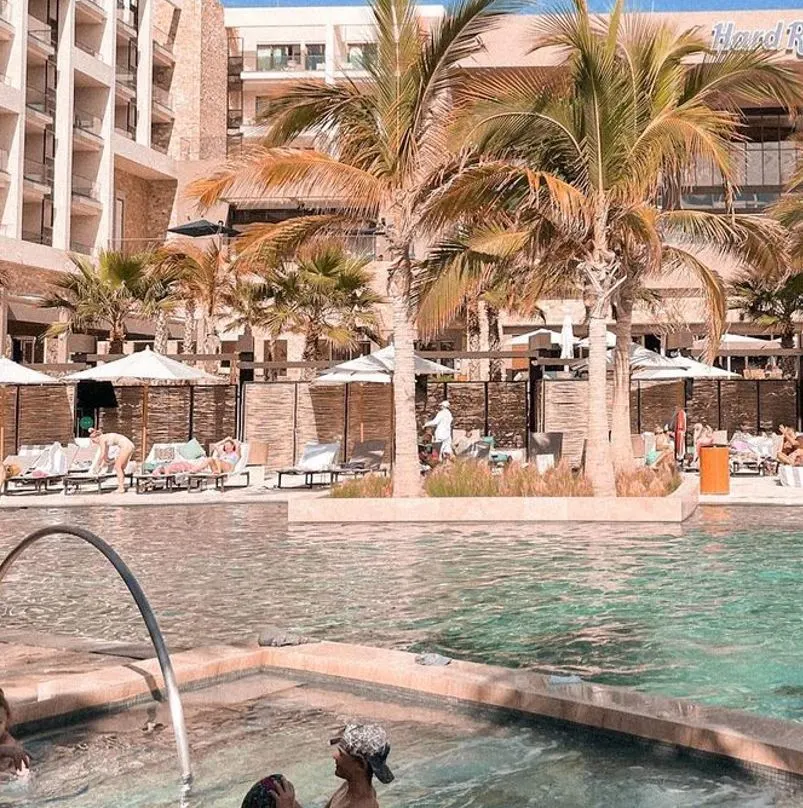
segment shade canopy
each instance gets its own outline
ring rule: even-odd
[[[730,333],[726,333],[721,336],[719,347],[720,350],[760,349],[773,350],[781,348],[781,344],[779,340],[771,339],[764,339],[743,335]],[[707,345],[707,340],[697,340],[694,344],[694,350],[703,350]]]
[[[31,385],[54,384],[57,380],[45,374],[26,367],[10,360],[4,357],[0,356],[0,385]]]
[[[147,382],[152,381],[186,381],[219,381],[217,377],[146,348],[142,351],[68,375],[66,379],[78,381],[86,380]]]
[[[168,232],[177,234],[193,238],[200,237],[220,235],[231,236],[238,236],[240,232],[227,226],[221,221],[217,223],[213,223],[206,219],[201,219],[172,227],[168,229]]]
[[[395,365],[395,347],[391,345],[373,353],[340,364],[328,370],[316,380],[316,384],[372,383],[391,383]],[[454,373],[453,368],[428,360],[416,355],[414,358],[416,375],[449,375]]]

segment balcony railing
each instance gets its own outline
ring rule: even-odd
[[[51,185],[53,180],[53,168],[52,164],[29,159],[24,159],[23,172],[24,179],[34,182],[41,185]]]
[[[70,244],[70,250],[71,252],[89,256],[93,254],[94,250],[94,246],[83,243],[77,240],[71,239]]]
[[[153,29],[153,40],[156,45],[169,52],[172,53],[174,45],[174,35],[170,32],[154,26]]]
[[[136,91],[137,82],[137,78],[135,70],[127,70],[123,69],[116,72],[116,82],[121,85],[129,89]]]
[[[45,115],[53,115],[55,108],[55,89],[49,89],[44,90],[30,86],[26,88],[26,106],[35,111]]]
[[[136,136],[136,128],[132,126],[115,126],[115,132],[131,140],[135,140]]]
[[[74,127],[80,131],[94,135],[98,137],[102,136],[102,130],[103,122],[102,118],[92,113],[87,112],[77,108],[74,111]]]
[[[53,47],[53,35],[51,27],[45,22],[29,15],[28,20],[28,37],[48,47]]]
[[[98,201],[100,196],[99,189],[97,181],[77,174],[72,174],[72,194],[93,200]]]
[[[30,242],[46,245],[52,245],[52,228],[48,227],[42,227],[37,230],[29,230],[23,229],[21,234],[23,240]]]
[[[172,93],[165,89],[156,85],[154,85],[152,89],[152,98],[154,102],[169,110],[173,111],[173,98]]]

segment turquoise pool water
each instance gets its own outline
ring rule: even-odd
[[[505,718],[479,717],[437,705],[394,701],[377,692],[361,695],[256,677],[185,696],[196,783],[187,808],[237,808],[253,781],[280,770],[294,783],[303,808],[322,808],[337,786],[327,741],[346,717],[382,722],[388,729],[393,749],[389,760],[397,779],[390,786],[377,785],[381,808],[702,808],[803,807],[803,797],[784,794],[767,783],[753,782],[723,766],[653,753],[644,747],[619,744]],[[30,739],[29,745],[36,763],[29,783],[0,783],[0,805],[4,808],[165,808],[178,806],[174,747],[165,710],[143,707]],[[146,733],[149,721],[157,729]]]
[[[270,507],[237,506],[104,509],[3,512],[0,524],[0,554],[32,527],[77,519],[112,542],[138,575],[172,645],[206,643],[251,637],[270,624],[320,637],[403,648],[432,650],[459,657],[507,665],[576,672],[589,679],[794,719],[803,718],[803,635],[801,631],[803,567],[799,509],[709,509],[682,528],[526,525],[287,527]],[[34,548],[20,560],[0,593],[0,620],[3,626],[126,640],[144,638],[141,622],[122,585],[92,550],[71,541]]]

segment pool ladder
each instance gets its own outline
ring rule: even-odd
[[[160,666],[167,694],[176,743],[181,773],[182,803],[189,793],[192,781],[192,775],[188,740],[183,708],[168,650],[154,613],[141,587],[132,572],[112,547],[98,536],[83,528],[66,525],[55,525],[32,532],[21,541],[5,558],[0,565],[0,584],[16,559],[30,546],[39,540],[50,536],[63,535],[80,538],[99,550],[114,567],[124,582],[135,601],[145,623]]]

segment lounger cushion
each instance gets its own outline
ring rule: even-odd
[[[182,458],[188,460],[196,460],[205,457],[205,451],[201,444],[194,437],[191,440],[178,447],[178,451]]]

